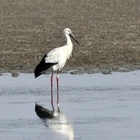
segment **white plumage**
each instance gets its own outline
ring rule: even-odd
[[[45,59],[45,63],[50,63],[50,62],[54,63],[58,63],[56,65],[52,66],[52,70],[55,71],[59,70],[60,71],[64,66],[66,62],[69,58],[72,52],[73,46],[71,45],[72,46],[65,45],[65,46],[53,49],[53,50],[48,53],[46,58]]]
[[[35,72],[34,70],[35,76],[36,77],[40,76],[43,72],[51,67],[53,72],[56,71],[60,71],[64,66],[66,62],[70,57],[73,49],[73,45],[71,40],[70,37],[72,37],[79,45],[79,43],[74,36],[69,28],[65,28],[63,32],[66,38],[66,44],[64,46],[57,48],[55,48],[46,54],[41,61],[36,67]]]
[[[40,63],[36,66],[34,73],[35,73],[35,78],[39,76],[46,70],[50,68],[52,68],[51,83],[51,101],[53,109],[54,111],[53,102],[53,97],[52,93],[53,89],[53,72],[56,71],[57,73],[56,79],[57,81],[57,92],[59,88],[58,84],[60,83],[58,81],[59,73],[64,66],[66,62],[70,57],[72,53],[73,48],[73,44],[72,43],[71,38],[74,39],[79,45],[79,43],[69,28],[65,28],[63,31],[63,33],[66,38],[66,43],[65,45],[61,47],[55,48],[47,53],[42,59]],[[58,105],[59,100],[59,96],[57,96],[58,111],[59,109],[59,103]]]

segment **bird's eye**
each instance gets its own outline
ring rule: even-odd
[[[68,31],[69,35],[71,33],[69,29]]]

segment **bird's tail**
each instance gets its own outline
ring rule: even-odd
[[[42,74],[43,74],[44,71],[50,68],[57,63],[44,63],[40,62],[36,67],[34,71],[35,77],[36,78]]]

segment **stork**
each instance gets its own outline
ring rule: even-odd
[[[64,66],[66,63],[66,62],[70,57],[72,53],[73,48],[73,44],[71,40],[71,38],[80,45],[80,44],[72,33],[70,29],[69,28],[65,28],[63,31],[63,33],[66,38],[66,44],[63,46],[55,48],[50,51],[46,54],[44,56],[40,62],[36,67],[34,71],[35,77],[36,78],[42,74],[48,69],[51,68],[52,70],[51,79],[50,77],[51,83],[51,103],[53,111],[54,111],[53,98],[53,76],[54,72],[58,73],[56,74],[57,90],[57,102],[58,112],[60,112],[59,101],[59,74],[61,70]]]

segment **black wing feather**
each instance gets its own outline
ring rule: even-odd
[[[57,64],[59,62],[55,63],[45,63],[45,58],[48,56],[46,55],[45,55],[40,62],[36,67],[34,71],[35,77],[36,78],[41,75],[44,71],[52,67],[52,66]]]

